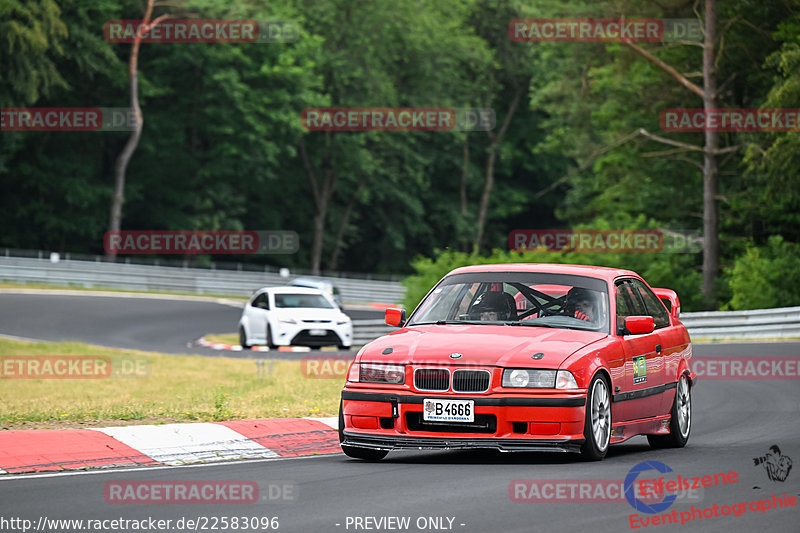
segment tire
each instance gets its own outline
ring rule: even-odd
[[[275,345],[273,341],[271,332],[271,328],[269,324],[267,324],[266,341],[266,343],[267,347],[271,350],[277,349],[277,345]]]
[[[650,445],[654,448],[681,448],[685,446],[688,441],[691,429],[691,418],[692,414],[691,399],[691,388],[689,385],[688,379],[685,374],[679,378],[673,403],[670,413],[671,416],[669,428],[669,434],[663,435],[648,435],[647,438]]]
[[[342,399],[340,401],[338,425],[339,441],[343,451],[348,457],[370,461],[378,461],[384,458],[388,453],[389,451],[366,448],[355,447],[347,445],[342,445],[344,438],[344,420]]]
[[[592,379],[587,395],[584,435],[585,440],[581,447],[580,453],[585,460],[594,461],[602,460],[606,456],[610,443],[611,427],[612,423],[611,416],[611,404],[610,387],[606,378],[600,374],[596,374]]]
[[[340,344],[336,347],[340,350],[351,350],[352,347],[349,345],[344,345]]]
[[[239,326],[239,341],[241,346],[243,350],[251,349],[251,345],[247,343],[247,339],[245,330],[243,326]]]

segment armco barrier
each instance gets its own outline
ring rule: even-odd
[[[147,290],[165,290],[204,294],[222,294],[248,296],[259,287],[285,285],[290,279],[283,278],[277,273],[112,263],[66,259],[53,263],[43,258],[0,256],[0,280],[48,284]],[[683,312],[680,318],[693,337],[732,338],[783,338],[800,337],[800,307],[724,312]],[[344,301],[354,303],[372,302],[392,304],[403,301],[405,289],[399,282],[333,277],[314,276],[319,279],[328,280],[339,288]],[[396,329],[386,325],[380,320],[370,321],[358,321],[355,325],[356,344],[365,342]]]
[[[727,312],[691,312],[681,313],[680,319],[687,328],[692,338],[785,338],[800,337],[800,307],[781,308]],[[354,345],[362,345],[376,338],[396,330],[398,328],[385,325],[383,320],[354,321]]]
[[[389,326],[385,324],[384,320],[359,320],[353,322],[353,346],[361,346],[383,335],[397,330],[397,327]]]
[[[61,260],[55,264],[46,259],[12,257],[0,257],[0,280],[19,282],[142,290],[157,290],[176,291],[201,294],[215,294],[249,296],[253,291],[261,287],[286,285],[293,278],[283,278],[278,273],[146,265],[75,260]],[[390,304],[402,302],[406,289],[399,282],[344,278],[313,277],[329,281],[340,289],[343,302],[356,303],[373,302]]]
[[[800,337],[800,307],[786,307],[782,308],[739,311],[695,312],[681,313],[680,319],[687,328],[692,337],[733,338],[781,338]]]

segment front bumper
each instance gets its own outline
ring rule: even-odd
[[[312,323],[302,323],[294,324],[281,322],[277,324],[273,330],[273,341],[276,346],[308,346],[315,347],[335,345],[351,346],[353,340],[352,323],[338,324],[333,322],[316,324]],[[322,335],[310,335],[311,330],[319,330],[326,332]]]
[[[530,439],[495,439],[491,438],[477,439],[465,439],[440,437],[432,438],[396,437],[397,436],[386,437],[356,434],[345,430],[342,445],[384,450],[409,449],[427,449],[438,450],[461,449],[496,449],[503,452],[521,451],[534,452],[578,452],[585,439],[563,440],[552,440],[538,439],[534,442]]]
[[[497,394],[477,395],[424,393],[413,391],[366,390],[348,386],[342,393],[342,406],[344,421],[342,445],[385,450],[400,449],[453,449],[486,448],[508,451],[540,451],[577,452],[584,440],[585,393],[501,395]],[[465,399],[474,400],[475,424],[441,423],[423,422],[423,404],[425,398]]]

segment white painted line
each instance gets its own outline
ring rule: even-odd
[[[303,417],[304,419],[313,420],[320,422],[327,425],[335,430],[338,430],[338,417]]]
[[[192,423],[188,424],[176,424],[110,427],[106,428],[88,428],[104,433],[159,462],[172,465],[203,461],[213,461],[248,458],[277,457],[276,453],[247,438],[226,426],[209,423]]]

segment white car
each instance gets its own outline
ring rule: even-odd
[[[330,298],[341,308],[342,306],[342,302],[340,290],[330,282],[326,281],[309,278],[296,278],[289,283],[289,286],[313,288],[321,290],[324,293]]]
[[[241,347],[246,348],[259,344],[274,348],[278,346],[302,346],[317,347],[334,345],[341,349],[349,349],[352,344],[352,322],[327,295],[320,290],[296,287],[271,287],[257,290],[245,306],[239,322],[238,329]]]

